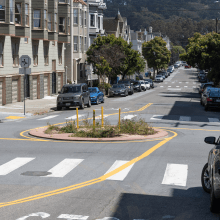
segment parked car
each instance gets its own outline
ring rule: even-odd
[[[180,67],[180,64],[174,64],[174,67],[175,69]]]
[[[128,90],[128,93],[131,95],[134,93],[133,84],[131,80],[127,79],[123,80],[119,80],[118,83],[119,84],[124,84]]]
[[[170,73],[168,74],[173,73],[173,69],[169,68],[168,67],[167,72]]]
[[[174,69],[174,65],[172,65],[167,68],[170,69],[174,71],[175,67]]]
[[[103,104],[104,102],[104,96],[103,92],[100,91],[98,87],[89,87],[88,89],[90,93],[91,104],[92,103],[94,103],[98,105],[98,104],[102,102]]]
[[[205,143],[214,145],[214,146],[210,151],[208,157],[208,161],[204,166],[201,175],[201,181],[203,189],[205,192],[210,193],[210,211],[215,213],[220,211],[220,156],[219,158],[220,152],[220,147],[219,149],[220,141],[220,136],[216,141],[216,137],[207,137],[204,139]]]
[[[128,96],[128,88],[123,84],[113,84],[113,85],[109,90],[109,95],[110,97],[115,96]]]
[[[152,79],[144,79],[144,81],[148,81],[150,83],[150,87],[153,88],[154,88],[154,84]]]
[[[186,69],[191,68],[191,66],[187,64],[185,66]]]
[[[204,106],[204,101],[207,97],[206,96],[207,91],[208,92],[211,87],[212,89],[211,85],[209,88],[209,86],[204,89],[204,92],[201,93],[200,104]],[[205,95],[204,96],[204,94],[205,94]]]
[[[145,91],[148,89],[147,83],[146,85],[144,80],[139,80],[139,81],[141,84],[141,89]]]
[[[208,82],[207,81],[207,77],[205,75],[201,75],[199,79],[199,82],[204,83]]]
[[[181,61],[181,65],[183,66],[187,65],[186,61]]]
[[[146,87],[149,91],[150,87],[151,89],[150,82],[144,80],[144,82],[146,86]]]
[[[134,91],[142,92],[141,91],[141,83],[138,81],[134,81],[133,84]]]
[[[210,108],[219,108],[220,106],[220,88],[214,88],[208,87],[202,94],[201,101],[202,103],[200,104],[204,105],[206,111]]]
[[[157,75],[155,78],[155,82],[163,82],[164,79],[162,75]]]
[[[83,83],[79,84],[67,84],[62,87],[61,91],[58,92],[57,103],[57,110],[61,110],[63,106],[64,107],[67,107],[66,108],[79,106],[81,108],[79,109],[84,109],[85,105],[87,105],[87,107],[91,107],[91,105],[90,92],[89,92],[87,84]]]
[[[202,83],[199,89],[199,93],[203,93],[204,89],[207,87],[214,87],[214,83],[213,82],[210,82],[206,83]]]

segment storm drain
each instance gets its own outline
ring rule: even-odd
[[[28,172],[21,173],[21,175],[30,176],[46,176],[52,174],[51,172],[41,171],[26,171]]]

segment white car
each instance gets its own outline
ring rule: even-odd
[[[139,81],[141,84],[141,89],[145,91],[147,90],[147,83],[146,85],[144,80],[139,80]]]
[[[163,82],[163,76],[161,75],[157,75],[155,78],[155,82]]]
[[[147,86],[148,91],[150,88],[150,83],[148,81],[144,81],[146,86]]]

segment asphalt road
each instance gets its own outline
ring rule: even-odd
[[[206,112],[199,102],[198,85],[195,69],[187,70],[180,68],[162,83],[156,83],[154,89],[125,97],[118,97],[106,99],[104,104],[96,105],[79,111],[80,119],[91,117],[94,108],[98,117],[101,113],[101,106],[104,107],[105,120],[112,124],[116,124],[118,120],[118,109],[122,108],[122,118],[143,118],[153,126],[166,129],[170,134],[167,138],[141,142],[111,143],[82,143],[32,139],[28,134],[29,129],[45,126],[49,124],[65,123],[66,121],[75,119],[75,109],[56,111],[47,115],[31,116],[24,119],[7,119],[0,123],[0,191],[1,195],[0,206],[0,220],[46,219],[51,220],[59,219],[118,220],[157,220],[168,219],[183,220],[187,219],[196,220],[205,219],[209,220],[220,219],[220,214],[212,214],[209,210],[209,195],[202,190],[200,178],[202,169],[207,160],[211,145],[204,144],[204,136],[219,136],[220,115],[218,110],[213,110]]]

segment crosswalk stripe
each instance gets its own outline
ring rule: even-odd
[[[76,119],[76,115],[71,116],[64,119],[68,120],[75,120]],[[79,118],[85,116],[83,115],[78,115]]]
[[[185,186],[186,186],[187,179],[188,173],[188,165],[182,164],[167,164],[166,170],[164,176],[162,183],[163,184],[168,185]]]
[[[129,120],[137,116],[138,115],[127,115],[125,116],[121,119],[128,120]]]
[[[185,116],[180,116],[179,120],[182,121],[191,121],[191,117]]]
[[[189,86],[184,86],[185,88]]]
[[[19,168],[29,162],[35,159],[36,158],[24,158],[18,157],[0,166],[0,175],[6,175],[15,170]]]
[[[53,173],[51,174],[43,177],[63,177],[73,169],[80,164],[83,160],[84,159],[65,159],[58,164],[48,171],[49,172]]]
[[[219,119],[217,118],[208,118],[209,122],[219,122]]]
[[[112,176],[106,179],[110,180],[114,180],[123,181],[128,174],[131,169],[132,168],[134,164],[131,165],[123,170]],[[118,168],[128,162],[130,161],[116,160],[115,162],[105,174],[106,174]]]
[[[161,119],[165,116],[163,115],[153,115],[150,120],[163,120]]]
[[[62,214],[59,216],[57,217],[61,219],[74,220],[86,220],[90,217],[88,216],[76,215]]]
[[[40,120],[46,120],[54,118],[60,116],[58,115],[52,115],[54,116],[50,116],[43,118],[37,119]]]

